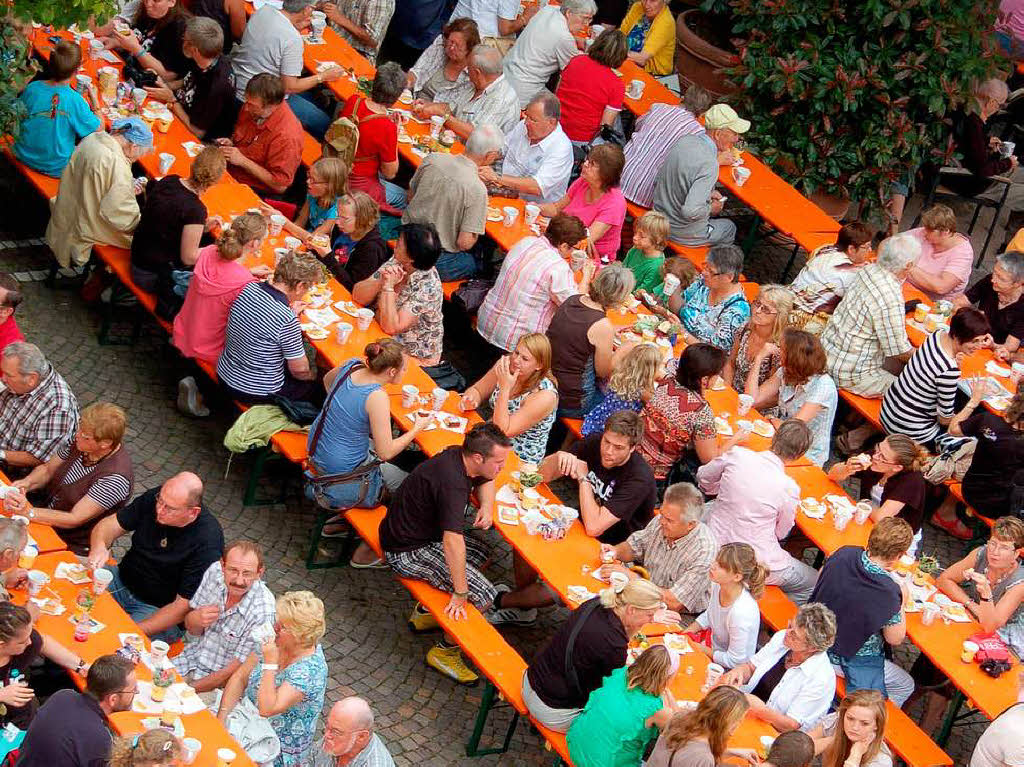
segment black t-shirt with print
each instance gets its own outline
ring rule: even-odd
[[[139,16],[133,25],[134,30],[139,38],[144,53],[148,53],[158,60],[164,68],[179,77],[187,70],[188,61],[183,52],[183,40],[187,19],[180,13],[162,24],[146,17],[140,6]]]
[[[175,97],[181,104],[193,126],[204,132],[203,137],[205,141],[230,136],[237,114],[237,104],[234,94],[233,76],[231,64],[225,56],[221,56],[205,70],[199,68],[195,61],[189,61],[181,86],[175,91]]]
[[[7,665],[0,667],[0,680],[5,686],[11,683],[12,672],[17,671],[21,679],[29,682],[29,671],[30,667],[40,655],[42,643],[42,636],[36,631],[32,629],[29,643],[25,650],[19,654],[11,657]],[[33,719],[39,706],[38,700],[34,697],[26,704],[17,708],[7,703],[5,712],[0,715],[0,727],[12,723],[20,729],[25,730]]]
[[[643,528],[652,518],[657,499],[654,475],[649,465],[634,451],[624,465],[608,469],[602,465],[600,452],[601,434],[594,434],[574,444],[568,451],[587,463],[589,469],[588,480],[597,501],[621,521],[614,524],[598,537],[601,542],[615,544],[622,542],[633,532]]]

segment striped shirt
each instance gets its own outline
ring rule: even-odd
[[[936,331],[930,335],[914,353],[904,369],[882,397],[881,422],[887,433],[902,433],[921,443],[930,441],[941,431],[937,417],[952,417],[954,410],[954,399],[960,375],[958,364],[942,347],[940,339],[946,335],[945,331]]]
[[[287,361],[305,356],[300,325],[284,294],[266,283],[256,282],[246,286],[232,305],[226,329],[226,343],[217,364],[217,374],[222,381],[238,391],[255,395],[267,395],[279,391],[285,382]]]
[[[108,474],[92,483],[86,495],[104,509],[108,510],[127,502],[131,493],[132,481],[126,476],[119,474]],[[84,455],[80,452],[70,466],[62,481],[62,485],[71,485],[76,483],[94,472],[99,464],[86,466],[83,461]],[[71,443],[67,443],[57,451],[57,457],[66,462],[72,455]]]
[[[671,149],[679,138],[685,135],[704,133],[704,129],[691,113],[683,107],[666,104],[653,104],[647,113],[638,118],[636,130],[624,148],[625,164],[621,179],[621,189],[626,199],[645,207],[651,207],[653,203],[655,180]]]

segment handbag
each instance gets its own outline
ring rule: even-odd
[[[442,360],[441,362],[433,366],[423,366],[422,369],[435,383],[440,388],[451,390],[461,393],[467,388],[467,382],[460,372],[450,363]]]
[[[281,751],[280,739],[269,720],[260,715],[256,706],[249,698],[243,696],[227,716],[226,729],[239,743],[250,758],[259,765],[274,763]]]
[[[469,279],[453,292],[451,302],[458,307],[467,315],[475,315],[484,301],[488,293],[497,281],[488,279]]]
[[[300,426],[308,426],[314,422],[321,411],[316,406],[307,402],[292,400],[275,394],[271,398],[271,402],[282,410],[290,421]]]
[[[564,668],[570,691],[578,697],[586,699],[588,697],[582,689],[575,666],[572,660],[572,653],[578,636],[589,617],[601,604],[600,599],[593,599],[580,610],[579,617],[572,629],[568,638],[564,658]]]
[[[926,462],[923,471],[924,479],[933,484],[941,484],[951,479],[961,481],[972,463],[974,453],[977,443],[975,439],[970,437],[955,437],[945,433],[936,439],[937,455]]]

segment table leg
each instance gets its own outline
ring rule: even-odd
[[[755,213],[751,226],[751,227],[743,241],[741,248],[745,255],[749,255],[757,240],[758,227],[762,219],[759,215]]]
[[[936,744],[944,748],[957,718],[960,709],[965,699],[964,695],[960,690],[956,690],[950,702],[946,715],[939,733],[935,740]]]
[[[800,247],[799,243],[795,243],[786,265],[782,273],[780,284],[786,284],[789,272],[793,265]]]
[[[515,730],[519,719],[519,712],[514,712],[503,742],[500,748],[479,749],[479,745],[485,724],[490,712],[496,705],[496,689],[491,682],[487,681],[480,704],[473,731],[466,746],[466,755],[472,757],[504,753],[508,751]]]

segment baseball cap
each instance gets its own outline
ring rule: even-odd
[[[747,132],[751,126],[750,121],[740,118],[733,108],[725,104],[715,104],[709,108],[705,114],[705,129],[712,130],[726,128],[740,134]]]
[[[141,118],[133,116],[112,121],[111,133],[120,135],[132,143],[145,148],[151,148],[153,145],[153,135],[152,131],[149,127]]]

